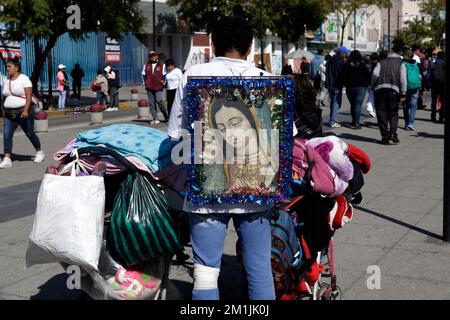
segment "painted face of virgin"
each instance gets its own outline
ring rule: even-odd
[[[252,145],[257,143],[256,137],[256,133],[254,129],[249,121],[242,112],[235,108],[222,106],[216,113],[215,118],[217,124],[217,128],[221,131],[227,143],[233,146],[237,149],[243,148],[248,145]]]

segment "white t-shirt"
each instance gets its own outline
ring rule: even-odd
[[[3,96],[7,98],[4,102],[4,107],[7,108],[14,109],[24,107],[26,103],[25,94],[25,88],[32,88],[32,83],[28,76],[24,75],[25,74],[20,74],[18,78],[12,81],[11,82],[11,92],[9,86],[10,80],[6,79],[3,84]]]
[[[272,74],[257,68],[251,63],[244,60],[221,57],[217,57],[208,63],[195,65],[188,69],[183,76],[176,94],[171,113],[167,132],[169,136],[178,139],[180,138],[183,127],[183,116],[184,114],[182,102],[187,81],[189,76],[269,76]],[[240,214],[262,212],[267,211],[270,207],[264,205],[250,204],[221,204],[207,205],[200,207],[191,207],[185,197],[183,211],[202,214],[223,213]]]
[[[176,68],[166,74],[167,88],[167,90],[173,90],[178,88],[180,82],[181,82],[183,75],[182,71],[178,68]]]

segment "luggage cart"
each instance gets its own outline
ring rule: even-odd
[[[120,265],[108,253],[106,242],[109,224],[109,222],[105,220],[103,239],[103,244],[99,264],[99,272],[81,270],[81,290],[90,297],[94,299],[108,300],[121,299],[121,296],[117,295],[111,286],[110,280],[117,270],[117,265]],[[98,146],[96,147],[87,147],[77,149],[79,158],[94,156],[99,158],[110,157],[117,161],[126,168],[126,171],[116,175],[105,176],[106,203],[105,206],[107,212],[112,209],[113,201],[122,181],[130,174],[137,172],[145,176],[149,179],[154,179],[147,173],[139,170],[130,162],[124,157],[114,150],[106,147]],[[168,255],[154,258],[145,263],[151,264],[151,268],[160,279],[159,287],[153,297],[154,300],[166,300],[169,276],[173,255]],[[70,155],[64,159],[64,164],[74,160],[74,156]],[[69,266],[61,262],[62,267],[66,270]]]

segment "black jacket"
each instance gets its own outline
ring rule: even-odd
[[[325,84],[327,89],[342,89],[344,84],[344,73],[343,75],[345,63],[340,55],[335,55],[327,62],[326,67],[326,82]]]
[[[369,69],[363,61],[358,64],[354,64],[349,61],[345,64],[344,71],[344,84],[346,88],[364,87],[368,87],[370,83],[370,79],[371,73]]]

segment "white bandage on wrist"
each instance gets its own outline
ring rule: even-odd
[[[198,264],[194,264],[194,270],[193,274],[194,280],[194,290],[202,290],[217,289],[217,283],[220,271],[220,268],[214,268],[205,266]]]

